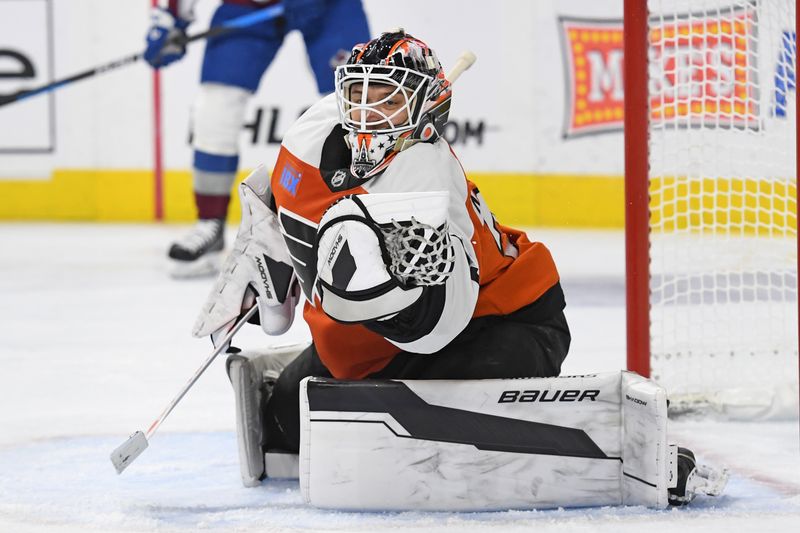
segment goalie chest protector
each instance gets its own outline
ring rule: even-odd
[[[271,177],[271,188],[280,225],[306,299],[304,314],[321,360],[336,378],[359,379],[382,369],[401,349],[360,324],[340,324],[328,317],[317,304],[314,286],[317,272],[314,245],[318,224],[324,213],[336,200],[350,194],[449,191],[451,200],[449,212],[451,229],[459,235],[479,277],[480,291],[472,316],[507,314],[533,302],[558,282],[559,277],[550,253],[543,244],[529,241],[525,233],[498,225],[475,186],[467,180],[457,159],[443,139],[434,144],[418,144],[398,154],[383,174],[366,182],[353,177],[349,171],[350,152],[344,141],[344,131],[339,126],[335,95],[329,95],[310,108],[287,132]]]

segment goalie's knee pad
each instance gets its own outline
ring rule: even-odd
[[[229,355],[225,366],[234,390],[235,402],[237,442],[242,480],[246,487],[257,486],[269,473],[269,469],[265,467],[265,457],[262,445],[265,439],[262,415],[264,406],[269,398],[275,382],[282,371],[291,362],[306,348],[307,343],[272,347],[263,352],[245,352]],[[279,460],[273,468],[280,468],[273,477],[286,477],[284,468]]]
[[[238,141],[244,118],[247,103],[251,95],[248,90],[234,86],[212,83],[205,83],[201,86],[192,111],[193,147],[197,150],[210,154],[221,156],[233,156],[238,154]]]

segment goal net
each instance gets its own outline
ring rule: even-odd
[[[795,77],[796,41],[795,0],[705,1],[647,0],[643,34],[645,53],[640,66],[646,105],[634,109],[635,96],[626,105],[626,115],[638,112],[646,123],[646,134],[632,140],[626,116],[626,186],[629,202],[635,193],[634,150],[646,159],[645,191],[638,196],[648,213],[642,227],[634,228],[635,218],[628,216],[629,284],[638,282],[631,278],[632,249],[647,257],[639,263],[646,272],[647,307],[628,311],[648,316],[649,324],[629,318],[629,325],[649,332],[647,353],[631,353],[629,344],[629,367],[647,372],[669,391],[672,410],[712,408],[736,417],[758,417],[796,413],[798,398],[797,196]],[[627,25],[633,20],[626,4],[626,57],[637,43]],[[626,78],[626,92],[636,80]],[[647,243],[636,248],[631,238]],[[628,63],[626,77],[637,67]]]

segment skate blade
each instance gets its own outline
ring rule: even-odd
[[[201,257],[194,261],[181,261],[168,258],[170,264],[169,271],[170,276],[174,279],[190,279],[216,276],[221,271],[222,252],[211,252]]]

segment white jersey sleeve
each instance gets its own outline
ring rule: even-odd
[[[281,145],[298,159],[315,168],[319,168],[322,154],[323,145],[325,140],[339,120],[339,114],[335,94],[331,94],[322,98],[304,112],[301,116],[286,132]]]

